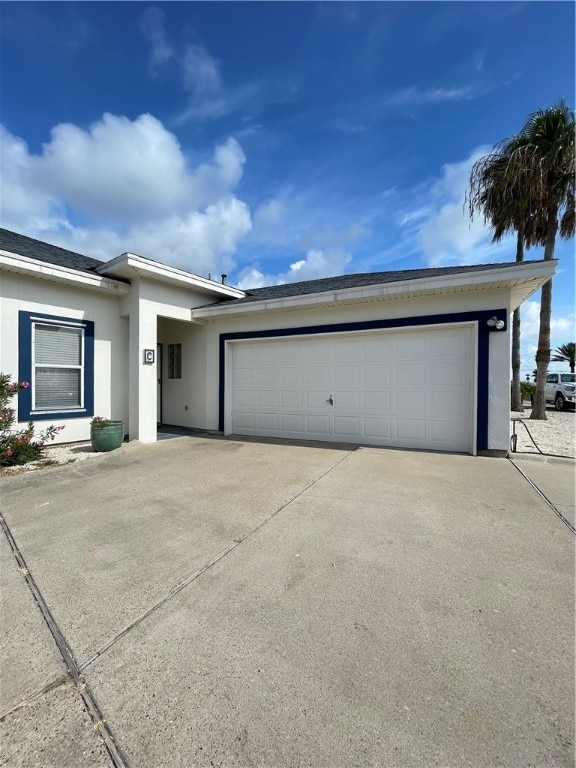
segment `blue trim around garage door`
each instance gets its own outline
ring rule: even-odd
[[[486,321],[495,315],[505,323],[503,331],[507,329],[507,312],[504,308],[471,312],[424,316],[335,324],[220,334],[219,347],[219,429],[224,432],[226,342],[237,340],[292,337],[290,336],[310,336],[331,333],[337,334],[378,329],[389,329],[474,322],[478,322],[477,366],[477,450],[486,450],[488,446],[488,394],[489,372],[489,334],[495,331],[494,327],[488,326]]]
[[[20,390],[18,397],[18,421],[56,420],[92,417],[94,413],[94,322],[75,318],[56,316],[40,313],[19,311],[19,334],[18,338],[19,360],[19,381],[32,381],[32,325],[33,319],[45,320],[54,323],[81,325],[84,329],[84,408],[72,411],[32,412],[32,387]]]

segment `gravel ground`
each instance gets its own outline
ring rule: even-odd
[[[547,421],[530,421],[531,410],[529,405],[524,412],[511,412],[511,418],[522,419],[537,445],[543,453],[550,455],[559,455],[569,457],[576,457],[576,415],[573,410],[560,412],[547,408]],[[516,432],[518,436],[516,453],[534,453],[538,452],[527,431],[522,424],[516,424]]]
[[[102,452],[94,452],[89,442],[76,443],[46,447],[46,457],[39,461],[13,467],[7,467],[0,469],[0,475],[10,475],[68,464],[74,462],[84,461],[96,457],[106,455]]]

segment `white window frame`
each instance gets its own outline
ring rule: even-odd
[[[31,384],[32,392],[31,413],[35,414],[54,413],[80,413],[85,411],[85,334],[86,326],[82,323],[67,322],[31,317],[32,326],[31,335]],[[36,368],[55,368],[80,370],[80,405],[69,408],[62,406],[47,409],[36,407]],[[53,363],[36,363],[36,326],[45,326],[80,329],[81,333],[80,347],[81,351],[81,363],[76,365]]]

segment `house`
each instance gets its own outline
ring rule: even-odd
[[[354,274],[245,291],[127,252],[105,263],[13,232],[0,230],[1,370],[32,384],[18,395],[18,419],[66,425],[59,438],[63,443],[87,439],[93,414],[124,420],[130,439],[155,442],[158,423],[237,434],[472,453],[503,453],[509,446],[510,313],[552,277],[557,263],[537,261]]]

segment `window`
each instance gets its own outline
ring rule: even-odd
[[[181,379],[181,344],[177,344],[168,344],[168,379]]]
[[[83,407],[83,384],[84,328],[32,322],[32,331],[33,366],[32,373],[32,410],[58,410],[78,409]]]
[[[547,377],[547,383],[558,383],[558,375],[556,374],[549,374]]]
[[[69,418],[93,415],[94,367],[94,324],[90,322],[20,311],[19,326],[19,378],[30,382],[30,387],[19,392],[19,420],[59,418]]]

